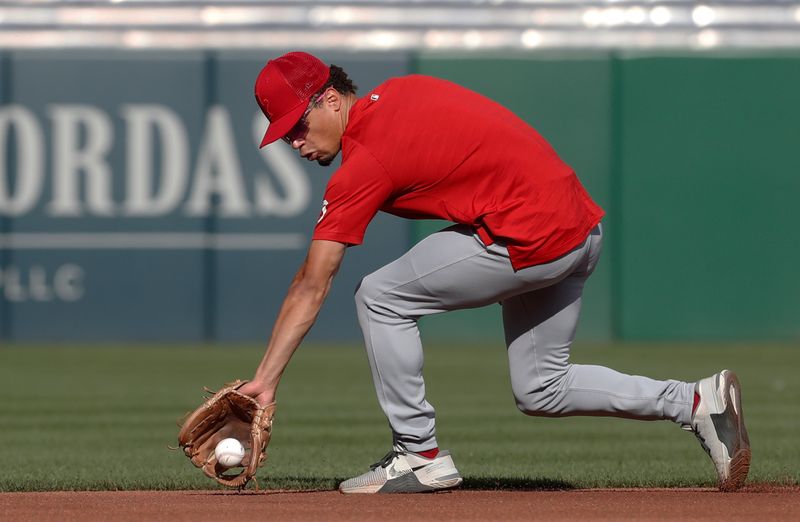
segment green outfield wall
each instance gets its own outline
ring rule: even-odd
[[[33,51],[8,53],[0,58],[0,278],[0,339],[26,341],[266,341],[288,285],[304,257],[331,170],[303,160],[281,141],[258,150],[267,122],[253,100],[253,79],[268,58],[283,52],[180,52]],[[365,236],[369,247],[352,250],[331,289],[330,302],[321,313],[310,338],[319,341],[351,341],[360,338],[352,295],[362,276],[400,256],[408,246],[408,224],[393,216],[379,215]],[[408,73],[408,56],[400,53],[325,53],[320,58],[345,67],[362,89],[371,89],[386,78]]]
[[[303,162],[280,142],[259,153],[256,143],[266,124],[252,100],[252,81],[263,63],[283,49],[221,52],[40,51],[0,52],[0,341],[90,340],[203,341],[265,340],[292,275],[303,258],[331,170]],[[604,256],[586,288],[579,338],[587,340],[681,340],[800,339],[800,233],[800,204],[800,53],[680,54],[649,55],[592,52],[412,54],[398,53],[327,53],[319,57],[348,69],[363,93],[388,77],[415,72],[447,78],[485,94],[518,113],[550,141],[606,211]],[[447,223],[413,222],[381,214],[369,229],[364,246],[350,249],[311,339],[359,341],[352,295],[361,277],[403,253],[413,243]],[[424,338],[459,342],[502,338],[499,306],[425,318],[422,323]]]
[[[800,56],[773,57],[751,56],[654,57],[630,55],[617,59],[617,111],[616,137],[618,157],[615,173],[616,206],[620,225],[616,264],[616,332],[624,339],[705,339],[800,338],[800,203]]]

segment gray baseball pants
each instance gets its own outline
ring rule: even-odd
[[[579,317],[583,287],[599,258],[602,242],[602,227],[598,225],[581,245],[556,260],[513,272],[506,248],[499,244],[485,245],[469,226],[456,225],[431,235],[420,242],[400,258],[364,278],[355,294],[358,318],[363,333],[377,397],[393,431],[394,443],[410,451],[422,451],[436,447],[434,407],[426,400],[423,376],[423,352],[417,322],[423,316],[459,309],[480,307],[494,303],[501,303],[512,389],[518,408],[527,415],[544,416],[597,415],[649,420],[668,419],[680,423],[690,423],[694,384],[672,380],[660,381],[640,376],[626,375],[602,366],[569,364],[569,353]]]

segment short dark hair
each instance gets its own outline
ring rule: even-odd
[[[314,96],[319,96],[328,88],[332,87],[341,94],[356,94],[357,87],[348,76],[346,72],[339,66],[331,64],[329,67],[330,73],[329,79],[327,81],[317,92]]]

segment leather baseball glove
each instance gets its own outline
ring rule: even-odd
[[[243,489],[254,476],[266,458],[266,449],[271,437],[273,419],[276,406],[274,402],[262,408],[252,397],[242,394],[237,390],[248,381],[237,380],[226,385],[216,393],[206,388],[205,391],[211,395],[195,411],[188,414],[183,422],[178,437],[179,445],[195,466],[202,469],[205,475],[226,486]],[[244,459],[240,465],[230,469],[243,468],[238,474],[226,474],[227,468],[218,463],[215,454],[215,447],[224,438],[234,438],[240,441],[245,448]]]

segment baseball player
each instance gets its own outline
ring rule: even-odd
[[[513,393],[519,410],[533,416],[603,415],[645,420],[668,419],[695,433],[715,464],[721,490],[740,488],[749,469],[750,449],[743,419],[739,381],[729,369],[695,383],[626,375],[601,366],[570,364],[569,353],[578,321],[584,284],[596,267],[601,251],[603,211],[590,197],[575,174],[537,132],[509,110],[476,93],[444,80],[418,75],[390,79],[360,98],[345,71],[304,52],[292,52],[266,63],[254,84],[256,100],[270,122],[261,146],[282,139],[306,159],[328,166],[341,151],[342,163],[330,179],[306,259],[292,281],[276,322],[264,357],[253,378],[242,390],[262,404],[272,403],[281,376],[291,356],[313,324],[348,247],[361,244],[368,223],[379,210],[410,219],[442,219],[457,223],[422,240],[402,257],[363,278],[354,296],[377,397],[393,433],[393,450],[363,474],[339,485],[341,493],[423,492],[456,487],[463,481],[448,450],[440,450],[436,437],[434,408],[426,399],[422,371],[424,355],[416,322],[425,315],[501,303]]]

